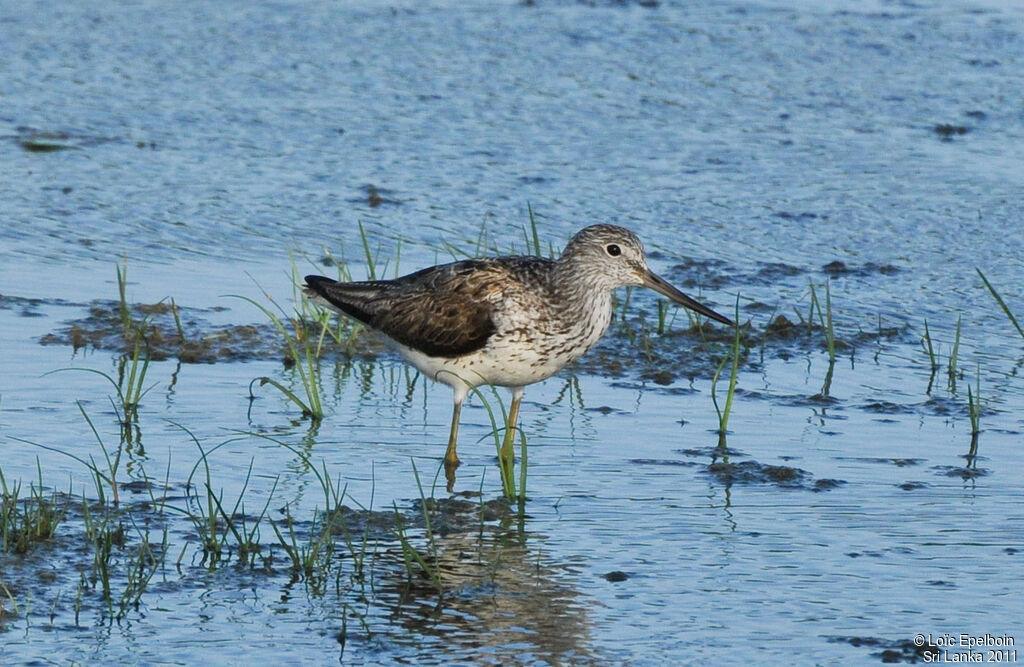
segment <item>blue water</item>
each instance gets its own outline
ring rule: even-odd
[[[107,624],[96,609],[77,629],[69,619],[78,573],[62,570],[55,550],[31,567],[55,572],[64,601],[20,599],[17,617],[0,616],[2,661],[242,662],[452,663],[862,662],[878,652],[848,637],[908,640],[918,633],[1013,634],[1019,627],[1024,515],[1021,511],[1022,340],[977,277],[980,267],[1019,316],[1024,314],[1024,203],[1024,89],[1020,86],[1024,9],[1012,2],[828,3],[487,3],[105,3],[51,7],[17,1],[0,8],[0,347],[0,423],[6,478],[35,480],[37,457],[48,486],[94,493],[81,465],[23,439],[87,457],[99,451],[75,401],[96,418],[102,436],[118,439],[105,381],[91,373],[47,372],[70,366],[117,372],[114,353],[38,345],[39,338],[86,314],[92,300],[117,298],[114,264],[127,262],[129,300],[150,303],[170,296],[216,323],[263,323],[259,310],[226,294],[292,300],[291,251],[301,274],[328,250],[367,276],[358,223],[386,275],[448,260],[458,252],[524,250],[528,203],[536,213],[543,244],[558,250],[574,230],[596,221],[627,225],[646,241],[654,270],[727,313],[737,297],[759,331],[773,313],[807,318],[812,281],[821,297],[831,261],[845,264],[829,283],[838,337],[859,344],[839,352],[828,402],[815,401],[828,367],[825,351],[799,344],[753,349],[729,425],[734,460],[791,466],[846,483],[823,492],[761,484],[727,486],[705,472],[716,437],[709,372],[674,376],[666,386],[642,379],[642,363],[613,375],[587,365],[527,390],[522,423],[530,443],[528,516],[523,544],[494,546],[490,580],[452,578],[456,594],[439,621],[416,607],[398,616],[371,605],[341,653],[337,637],[348,598],[308,595],[279,576],[240,583],[241,574],[203,574],[184,523],[173,528],[172,557],[186,546],[185,570],[167,567],[126,620]],[[327,417],[307,443],[358,502],[408,507],[417,496],[411,460],[428,483],[436,471],[451,412],[448,390],[418,382],[409,394],[405,366],[387,354],[379,361],[323,368]],[[310,425],[268,388],[249,410],[248,381],[262,375],[294,381],[277,360],[202,365],[153,362],[140,414],[145,452],[126,463],[125,475],[185,481],[199,453],[173,421],[212,445],[251,430],[300,444]],[[254,456],[253,504],[265,499],[279,474],[275,499],[312,509],[316,483],[290,450],[248,438],[218,449],[213,466],[227,497],[237,497]],[[500,495],[487,414],[476,400],[463,413],[460,490]],[[966,385],[982,395],[979,477],[954,476],[970,446]],[[919,342],[926,319],[942,365],[930,395],[928,359]],[[945,375],[959,317],[962,322],[957,388],[950,390]],[[634,293],[635,307],[652,312],[654,298]],[[864,343],[881,326],[900,333]],[[15,563],[6,560],[0,579],[13,580]]]

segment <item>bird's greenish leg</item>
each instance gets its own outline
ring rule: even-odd
[[[444,465],[446,474],[447,486],[448,492],[452,492],[454,487],[455,477],[455,471],[460,464],[456,451],[457,440],[460,416],[462,404],[462,400],[456,399],[454,403],[449,441],[444,459]]]

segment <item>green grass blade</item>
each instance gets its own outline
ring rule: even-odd
[[[1021,336],[1024,337],[1024,330],[1019,323],[1002,298],[980,269],[976,268],[976,270],[986,287],[995,299],[1003,311]]]

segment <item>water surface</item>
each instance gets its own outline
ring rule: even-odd
[[[629,225],[646,241],[654,270],[727,313],[737,297],[757,336],[778,313],[799,324],[828,281],[840,351],[824,398],[828,358],[819,332],[755,342],[742,370],[728,436],[730,475],[721,475],[710,383],[719,348],[684,334],[684,314],[647,349],[621,328],[589,360],[526,392],[522,425],[530,440],[526,520],[487,518],[482,529],[453,531],[439,539],[444,557],[470,553],[474,566],[446,564],[448,593],[439,607],[436,591],[403,592],[393,534],[379,535],[379,589],[363,597],[343,585],[318,592],[286,572],[205,567],[191,524],[178,513],[170,523],[169,556],[134,610],[115,621],[92,590],[76,623],[73,608],[84,562],[73,555],[82,519],[69,516],[56,543],[1,562],[0,576],[19,605],[0,614],[3,660],[192,663],[230,655],[232,661],[384,663],[620,663],[780,661],[859,662],[895,651],[918,633],[1014,634],[1024,613],[1020,600],[1022,341],[974,271],[980,267],[1016,313],[1024,313],[1020,184],[1024,170],[1024,94],[1019,84],[1024,14],[1013,2],[837,3],[513,3],[181,4],[144,2],[51,8],[15,1],[0,11],[0,161],[0,409],[5,477],[58,489],[96,497],[84,465],[27,440],[85,458],[102,456],[77,401],[110,446],[120,437],[106,381],[92,373],[51,371],[74,366],[118,374],[118,352],[39,342],[117,296],[115,264],[127,262],[129,302],[154,303],[171,296],[205,327],[267,324],[263,313],[230,293],[291,306],[291,252],[302,273],[329,250],[359,279],[369,273],[357,225],[362,223],[379,270],[388,275],[451,259],[449,248],[524,251],[528,204],[535,210],[543,243],[557,250],[576,229],[596,221]],[[349,502],[418,517],[413,461],[430,495],[450,416],[450,393],[414,377],[394,354],[352,360],[333,352],[322,365],[326,418],[316,429],[269,386],[250,404],[248,382],[265,375],[295,386],[276,351],[210,364],[153,361],[139,415],[142,449],[125,456],[123,479],[169,479],[176,507],[200,452],[182,425],[208,448],[245,432],[268,434],[296,447],[346,485]],[[314,474],[291,449],[251,436],[226,444],[209,457],[214,484],[233,502],[245,486],[246,508],[289,506],[308,519],[323,502]],[[477,399],[463,413],[459,491],[500,497],[488,415]],[[971,461],[966,388],[980,386],[983,410],[976,458]],[[633,292],[629,314],[634,333],[656,322],[654,297]],[[782,465],[805,472],[794,483],[742,474]],[[941,365],[934,379],[920,342],[926,319]],[[962,326],[955,388],[946,377],[958,319]],[[266,525],[261,543],[278,544]]]

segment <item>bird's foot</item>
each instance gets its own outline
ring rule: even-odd
[[[458,457],[448,457],[446,456],[444,461],[445,475],[447,482],[447,493],[454,493],[454,486],[456,479],[455,473],[460,464]]]

